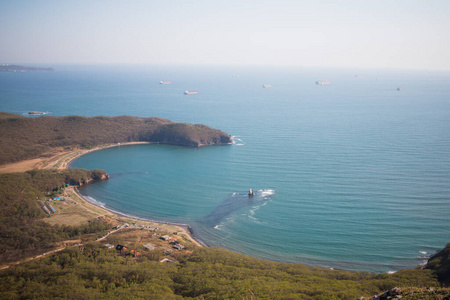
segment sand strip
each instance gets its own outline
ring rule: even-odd
[[[131,142],[127,143],[107,144],[91,149],[76,149],[68,151],[59,150],[54,150],[53,155],[47,155],[36,159],[32,159],[4,165],[0,166],[0,173],[24,172],[34,169],[66,169],[74,159],[91,152],[106,149],[108,148],[132,145],[151,144],[150,142]],[[72,188],[73,192],[72,194],[76,196],[81,204],[90,212],[98,216],[108,216],[113,218],[120,222],[127,223],[137,223],[145,226],[156,227],[172,232],[180,232],[186,235],[191,242],[198,246],[205,246],[205,244],[198,240],[196,240],[190,231],[190,226],[186,224],[178,224],[167,222],[152,221],[152,220],[138,218],[134,216],[129,216],[120,212],[117,212],[112,210],[88,201],[78,192],[76,188]]]

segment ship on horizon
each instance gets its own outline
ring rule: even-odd
[[[319,85],[324,86],[322,85],[327,85],[331,84],[331,81],[327,80],[320,80],[316,81],[316,84]]]
[[[160,84],[164,85],[171,84],[173,83],[169,81],[160,81]]]
[[[193,91],[185,90],[184,93],[186,95],[194,95],[200,93],[197,91]]]

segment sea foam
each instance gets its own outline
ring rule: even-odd
[[[95,199],[95,198],[88,196],[83,196],[84,199],[89,202],[97,206],[103,207],[103,208],[105,207],[105,203],[102,202]]]

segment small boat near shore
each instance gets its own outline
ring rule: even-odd
[[[250,197],[254,196],[255,193],[254,192],[250,187],[248,194],[249,198]]]
[[[193,91],[185,90],[184,93],[186,95],[194,95],[200,93],[197,91]]]

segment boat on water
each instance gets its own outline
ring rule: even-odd
[[[401,91],[403,89],[401,87],[397,87],[397,91]]]
[[[254,196],[254,192],[250,187],[248,194],[249,198],[250,197]]]
[[[327,80],[318,80],[317,82],[316,80],[316,85],[322,85],[320,86],[327,85],[331,84],[331,81]]]
[[[172,84],[172,82],[166,81],[160,81],[160,84],[164,85],[171,84]]]
[[[185,90],[184,93],[186,95],[194,95],[200,93],[197,91],[193,91]]]
[[[265,84],[264,83],[263,88],[270,88],[273,86],[269,84]]]

